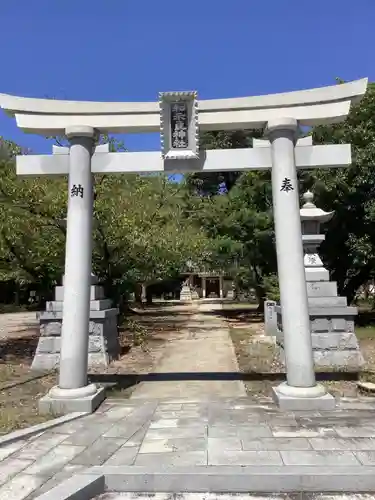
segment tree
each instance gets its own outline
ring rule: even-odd
[[[150,176],[130,175],[116,176],[105,176],[103,181],[97,184],[97,199],[95,205],[95,214],[96,220],[94,262],[96,272],[105,282],[108,290],[112,294],[122,294],[130,290],[134,291],[137,283],[152,284],[163,279],[175,277],[184,270],[188,259],[199,262],[207,244],[207,239],[202,230],[184,216],[184,201],[183,186],[172,182],[163,176]]]
[[[198,261],[207,241],[202,231],[183,217],[183,186],[170,182],[165,176],[125,175],[95,175],[93,249],[93,268],[104,284],[109,297],[117,303],[123,301],[130,291],[134,291],[138,282],[151,283],[178,274],[190,257]],[[60,281],[64,270],[65,223],[67,200],[67,178],[20,178],[15,175],[14,157],[2,162],[2,174],[0,180],[0,279],[5,280],[15,280],[19,283],[33,283],[44,298],[50,295],[55,284]],[[112,148],[119,148],[118,144],[110,142]],[[20,151],[12,145],[15,154]]]
[[[220,190],[229,191],[233,187],[241,173],[237,171],[230,172],[196,173],[187,175],[186,180],[186,184],[190,192],[203,196],[215,196]],[[203,133],[200,138],[200,145],[201,149],[230,149],[247,148],[252,147],[252,139],[261,137],[263,132],[255,130],[237,130],[235,131],[215,131]]]
[[[312,187],[316,195],[316,203],[324,209],[335,211],[335,216],[326,226],[326,239],[321,248],[322,255],[328,267],[332,272],[332,277],[338,284],[339,292],[347,297],[351,303],[359,287],[375,276],[375,111],[375,84],[370,84],[367,93],[360,103],[352,108],[346,122],[328,126],[314,127],[313,138],[315,144],[325,144],[350,143],[352,147],[352,165],[348,168],[336,170],[332,169],[307,172],[302,179],[303,188]]]
[[[266,278],[276,271],[276,261],[274,248],[271,185],[269,172],[259,172],[253,171],[242,174],[228,194],[221,194],[207,198],[198,197],[195,210],[190,210],[205,229],[211,239],[212,257],[212,265],[216,265],[229,271],[242,289],[254,288],[261,308],[266,295]]]

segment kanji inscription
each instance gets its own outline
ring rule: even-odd
[[[294,190],[294,188],[290,179],[288,178],[284,178],[282,182],[282,183],[280,191],[288,192]]]
[[[184,149],[188,148],[189,144],[188,137],[188,108],[187,103],[183,101],[171,103],[170,112],[171,136],[172,148],[177,149]]]
[[[83,198],[84,193],[84,189],[81,184],[75,185],[77,184],[73,184],[70,194],[71,194],[71,197],[79,197]]]

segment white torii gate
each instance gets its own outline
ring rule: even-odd
[[[91,264],[93,191],[92,173],[237,171],[257,169],[271,169],[277,257],[281,300],[287,382],[274,388],[274,396],[284,409],[332,409],[335,401],[315,379],[303,257],[297,176],[297,168],[345,167],[351,163],[351,145],[335,145],[313,146],[310,138],[297,140],[299,127],[335,123],[345,119],[352,103],[357,103],[366,92],[367,78],[339,85],[301,91],[261,96],[199,101],[195,92],[161,93],[159,102],[115,103],[65,101],[27,98],[0,94],[0,107],[16,119],[18,126],[26,132],[45,136],[64,135],[70,140],[70,148],[54,148],[54,155],[30,155],[17,157],[17,174],[22,175],[69,175],[65,278],[59,382],[43,399],[43,407],[67,411],[94,411],[104,398],[104,392],[93,384],[88,385],[87,364]],[[161,130],[162,152],[133,152],[109,153],[106,146],[93,147],[97,133],[155,132]],[[215,150],[199,150],[199,131],[216,130],[255,129],[264,128],[268,140],[255,140],[253,149]]]

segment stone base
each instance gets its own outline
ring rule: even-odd
[[[308,288],[309,313],[314,362],[317,368],[331,368],[345,370],[357,371],[364,365],[364,361],[355,332],[354,319],[357,313],[357,308],[346,306],[346,297],[338,297],[331,294],[337,290],[336,282],[328,282],[315,283],[310,282]],[[280,306],[275,306],[277,317],[277,342],[281,348],[280,353],[280,360],[284,363],[282,320],[282,311]],[[331,295],[321,297],[322,289]]]
[[[298,397],[300,396],[287,395],[282,392],[282,383],[281,386],[273,387],[272,390],[272,396],[274,400],[279,407],[281,411],[302,411],[306,410],[329,411],[334,409],[336,405],[335,398],[329,393],[315,397],[314,396]]]
[[[314,363],[316,367],[323,368],[325,367],[330,368],[342,368],[347,370],[358,371],[365,363],[363,356],[359,350],[314,350]]]
[[[108,309],[100,311],[90,311],[90,317],[88,337],[89,337],[88,362],[88,366],[108,366],[113,360],[117,359],[120,353],[120,349],[117,326],[117,309]],[[40,313],[40,336],[31,369],[37,371],[53,370],[59,366],[60,358],[60,351],[62,320],[62,311],[53,314],[49,312]]]
[[[364,359],[359,349],[330,349],[328,348],[324,350],[315,348],[313,351],[314,364],[316,368],[338,369],[350,371],[358,371],[365,363]],[[276,342],[280,348],[279,353],[279,360],[285,367],[285,353],[283,347],[283,343],[282,332],[278,332],[279,336],[276,336]]]
[[[96,387],[91,391],[86,391],[84,387],[81,396],[78,389],[70,390],[62,390],[55,386],[44,396],[39,401],[39,413],[46,414],[50,413],[60,415],[75,412],[80,412],[93,413],[98,408],[105,398],[105,389]],[[71,398],[68,392],[72,392]],[[91,392],[91,394],[86,395],[87,392]],[[87,386],[87,388],[91,388],[93,386]]]

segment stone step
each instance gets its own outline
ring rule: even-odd
[[[331,282],[307,282],[307,289],[308,297],[333,297],[337,296],[337,283],[333,281]]]
[[[90,311],[100,311],[108,309],[110,309],[112,304],[110,299],[102,299],[100,300],[91,300],[90,303]],[[46,302],[46,311],[62,311],[63,309],[63,301],[50,301]]]
[[[115,316],[119,315],[119,310],[116,308],[108,308],[110,309],[98,310],[90,310],[90,319],[104,319],[108,317]],[[44,311],[40,312],[37,316],[40,321],[57,320],[62,319],[62,310],[58,311]]]
[[[308,301],[309,307],[346,307],[347,305],[347,298],[345,297],[336,297],[332,296],[324,297],[325,296],[320,297],[314,296],[316,297],[308,297]]]
[[[101,286],[95,285],[91,285],[90,290],[90,301],[105,299],[104,292],[104,288]],[[64,297],[64,286],[56,286],[55,289],[55,301],[63,301]]]

